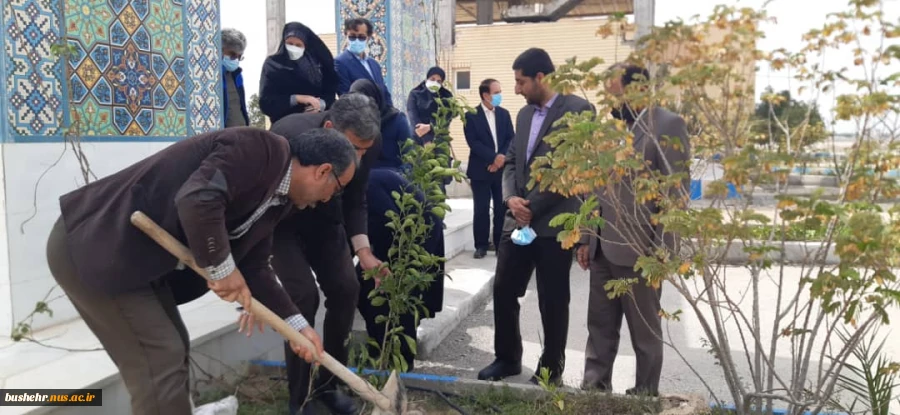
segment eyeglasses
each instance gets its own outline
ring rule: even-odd
[[[359,40],[363,41],[367,40],[367,35],[362,35],[350,34],[352,35],[348,35],[348,39],[352,41]]]
[[[332,175],[337,183],[338,185],[338,189],[335,193],[334,191],[333,197],[340,196],[344,191],[344,187],[341,183],[339,177],[333,169],[331,171]]]
[[[224,56],[235,60],[242,61],[244,60],[244,56],[233,53],[230,53],[232,54],[224,54]]]

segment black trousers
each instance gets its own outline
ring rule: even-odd
[[[326,297],[323,346],[325,351],[342,363],[347,364],[348,352],[345,343],[351,331],[360,289],[353,266],[350,247],[343,225],[326,220],[315,220],[307,217],[300,221],[288,219],[276,229],[273,250],[272,266],[290,297],[311,325],[315,323],[319,300],[317,281]],[[311,366],[295,354],[285,341],[285,358],[288,374],[291,410],[293,414],[305,402],[310,391]],[[333,387],[332,374],[320,366],[318,376],[313,385],[313,393]]]
[[[525,294],[532,272],[536,271],[538,299],[543,331],[544,349],[537,368],[537,374],[542,366],[548,368],[552,377],[562,376],[565,365],[565,354],[569,317],[570,287],[570,270],[573,259],[572,251],[563,249],[555,237],[538,237],[530,245],[520,246],[512,243],[509,232],[504,232],[498,250],[498,260],[493,289],[495,336],[495,356],[499,359],[511,362],[521,362],[523,349],[519,323],[520,319],[520,307],[518,299]]]
[[[502,236],[502,232],[506,208],[502,200],[502,176],[498,175],[490,180],[471,180],[471,186],[473,194],[474,209],[473,228],[475,249],[488,249],[488,239],[491,232],[491,227],[493,223],[493,240],[495,247],[499,247]],[[493,202],[493,221],[491,221],[491,202]]]
[[[375,289],[375,283],[374,279],[363,280],[361,269],[357,266],[357,271],[361,289],[360,288],[358,303],[358,309],[365,320],[367,333],[369,337],[377,342],[380,346],[384,346],[384,338],[386,331],[386,323],[376,323],[376,320],[379,315],[388,316],[390,312],[390,305],[386,302],[380,306],[373,306],[368,296],[371,291]],[[417,326],[415,322],[414,314],[408,313],[400,316],[399,322],[403,328],[402,332],[413,339],[418,343],[417,334]],[[401,354],[408,365],[408,370],[413,372],[415,355],[406,341],[401,340],[400,345]],[[377,355],[378,351],[370,346],[369,353],[372,357]]]

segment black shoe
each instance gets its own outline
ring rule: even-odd
[[[347,395],[338,388],[334,388],[321,393],[318,399],[325,406],[334,414],[341,415],[353,415],[357,413],[358,409],[355,401],[351,397]]]
[[[487,251],[496,251],[496,248],[494,244],[492,243],[488,245]]]
[[[521,373],[521,364],[517,362],[509,362],[497,359],[478,373],[478,379],[483,380],[498,381],[504,378],[517,375]]]
[[[650,392],[644,389],[640,389],[636,387],[625,390],[625,394],[628,395],[635,396],[654,397],[658,397],[658,392]]]
[[[473,256],[476,259],[480,259],[485,257],[487,253],[486,249],[480,248],[482,249],[476,249]]]

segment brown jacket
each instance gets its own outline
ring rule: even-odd
[[[113,294],[139,288],[174,272],[178,260],[131,224],[130,217],[135,210],[141,210],[172,235],[190,248],[199,266],[218,265],[231,255],[255,297],[283,318],[300,313],[276,280],[268,262],[275,225],[293,208],[291,202],[269,208],[245,234],[234,240],[229,240],[229,232],[243,224],[261,204],[273,195],[287,171],[291,158],[287,141],[278,135],[252,127],[238,127],[207,133],[183,140],[119,172],[62,196],[60,204],[67,232],[69,248],[79,275],[90,287]]]

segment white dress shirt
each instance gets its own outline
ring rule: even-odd
[[[498,151],[498,147],[496,127],[496,115],[494,110],[489,108],[482,102],[481,106],[487,120],[493,140],[495,152]]]

